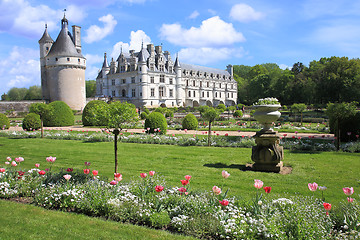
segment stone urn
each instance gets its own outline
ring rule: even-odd
[[[252,149],[252,154],[251,159],[255,162],[253,165],[253,169],[257,171],[274,172],[280,172],[283,166],[282,161],[284,157],[283,151],[283,147],[279,145],[280,137],[276,131],[271,128],[272,123],[279,119],[281,113],[277,110],[282,106],[279,104],[275,104],[273,105],[255,105],[254,107],[256,111],[253,115],[256,120],[264,126],[261,130],[256,133],[254,137],[256,145]]]

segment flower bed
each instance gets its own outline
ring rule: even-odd
[[[35,168],[25,171],[20,168],[24,158],[19,157],[13,161],[8,157],[4,167],[0,168],[0,198],[27,197],[31,203],[49,209],[77,212],[91,216],[104,217],[111,220],[136,224],[178,232],[201,238],[212,239],[338,239],[360,238],[360,206],[353,197],[354,189],[350,187],[343,188],[344,200],[338,207],[334,207],[325,201],[323,193],[321,199],[313,197],[299,197],[283,198],[260,180],[254,179],[254,191],[249,193],[254,196],[253,201],[247,202],[236,196],[229,197],[229,190],[226,186],[226,179],[232,176],[226,171],[221,171],[222,181],[214,183],[214,187],[206,191],[198,190],[192,182],[192,176],[186,175],[179,182],[178,186],[167,186],[165,179],[154,171],[147,173],[141,173],[132,179],[124,179],[121,173],[115,173],[112,181],[100,177],[98,171],[87,161],[83,170],[64,169],[59,172],[52,172],[51,167],[57,158],[50,157],[46,158],[48,163],[43,163],[50,169],[40,170],[41,164],[37,163]],[[313,192],[319,190],[324,191],[327,187],[320,187],[315,183],[308,183],[308,189]]]

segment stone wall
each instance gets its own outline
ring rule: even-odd
[[[24,112],[28,112],[29,110],[29,106],[33,103],[45,103],[45,101],[41,100],[34,100],[32,101],[0,101],[0,113],[4,113],[8,110],[14,110],[15,113]]]

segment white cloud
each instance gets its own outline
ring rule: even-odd
[[[256,21],[261,19],[265,17],[265,14],[260,12],[255,11],[252,7],[246,4],[240,3],[242,4],[237,4],[233,6],[230,12],[230,17],[240,22],[247,23],[252,21]]]
[[[215,16],[217,13],[216,11],[212,9],[208,9],[208,11],[210,14]]]
[[[292,68],[292,67],[285,64],[278,64],[279,68],[283,70],[289,69],[290,71]]]
[[[232,24],[221,20],[219,16],[215,16],[206,20],[204,20],[199,28],[193,27],[189,29],[184,29],[181,25],[177,23],[173,24],[163,24],[160,30],[160,37],[176,45],[187,47],[225,47],[233,44],[237,42],[241,42],[246,41],[242,33],[235,30]]]
[[[121,47],[124,53],[126,53],[130,50],[140,51],[142,43],[143,43],[145,48],[147,44],[151,43],[151,39],[150,38],[144,31],[140,30],[136,31],[131,31],[130,38],[130,43],[120,42],[116,43],[113,47],[112,52],[110,56],[114,58],[116,60],[119,55],[121,51]]]
[[[238,58],[243,57],[245,53],[243,49],[244,48],[210,48],[204,47],[206,48],[185,48],[180,50],[178,54],[179,56],[180,62],[184,62],[188,63],[205,65],[209,64],[232,58]]]
[[[24,48],[16,46],[8,53],[8,58],[0,60],[0,86],[1,92],[7,92],[10,88],[15,87],[28,87],[34,85],[40,85],[40,70],[39,55],[39,51],[29,48]]]
[[[9,33],[28,37],[33,38],[40,38],[44,30],[45,23],[47,23],[50,31],[54,29],[58,29],[59,23],[63,13],[62,10],[56,10],[52,9],[48,6],[43,4],[36,6],[32,6],[28,1],[24,0],[4,0],[0,2],[0,12],[2,12],[0,19],[0,32],[9,32]],[[67,6],[68,11],[67,15],[70,21],[80,22],[86,15],[81,8],[72,5]]]
[[[90,43],[102,40],[104,38],[108,35],[112,33],[114,29],[117,24],[117,22],[111,14],[108,14],[108,15],[101,17],[98,20],[104,23],[104,24],[103,28],[99,27],[100,26],[94,25],[90,26],[86,31],[86,36],[84,37],[84,41],[88,43]]]
[[[198,11],[195,10],[195,11],[191,13],[188,17],[190,19],[195,19],[200,15]]]

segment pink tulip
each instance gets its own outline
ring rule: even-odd
[[[316,191],[318,187],[318,184],[314,182],[315,183],[308,183],[308,187],[310,191]]]
[[[263,182],[261,180],[255,179],[254,182],[254,187],[258,189],[259,189],[263,187]]]
[[[155,171],[149,171],[149,175],[152,176],[155,174]]]
[[[182,187],[181,187],[177,190],[181,193],[185,193],[186,192],[186,188]]]
[[[90,166],[91,164],[91,162],[84,162],[85,166]]]
[[[226,171],[224,169],[222,172],[222,177],[226,179],[231,175]]]
[[[146,178],[147,176],[147,174],[145,173],[140,173],[140,177],[142,178]]]
[[[39,162],[38,164],[37,162],[35,165],[36,168],[39,168],[40,166]]]
[[[17,164],[14,160],[13,162],[12,160],[11,165],[15,167],[16,165],[17,167]]]
[[[24,158],[20,157],[16,158],[15,157],[15,161],[19,163],[24,161]]]
[[[190,181],[190,180],[192,176],[188,175],[187,174],[184,178],[189,181]]]
[[[0,173],[1,173],[5,172],[5,168],[0,168]]]
[[[347,197],[347,201],[350,203],[351,203],[355,200],[353,198],[349,197]]]
[[[90,169],[83,169],[84,173],[85,174],[89,174],[90,173]]]
[[[10,165],[10,162],[6,161],[5,164],[6,165]]]
[[[6,159],[9,163],[11,161],[11,157],[7,157]]]
[[[224,199],[225,200],[220,201],[219,199],[219,203],[223,206],[227,206],[229,203],[229,201],[228,201]]]
[[[212,189],[215,195],[220,195],[221,193],[221,189],[219,187],[215,186],[214,185]]]
[[[118,182],[114,180],[113,179],[110,183],[110,185],[117,185]]]
[[[354,191],[353,187],[349,188],[350,187],[347,187],[343,188],[343,191],[345,195],[350,196],[354,193]]]
[[[92,172],[93,176],[97,176],[98,175],[98,171],[97,170],[93,170]]]
[[[51,162],[52,163],[56,161],[56,157],[54,157],[50,156],[46,158],[47,163],[48,162]]]
[[[70,179],[72,176],[68,174],[67,174],[63,176],[66,180],[66,181],[70,180]]]
[[[157,192],[159,192],[163,191],[164,187],[160,185],[157,185],[155,188],[156,193]]]

